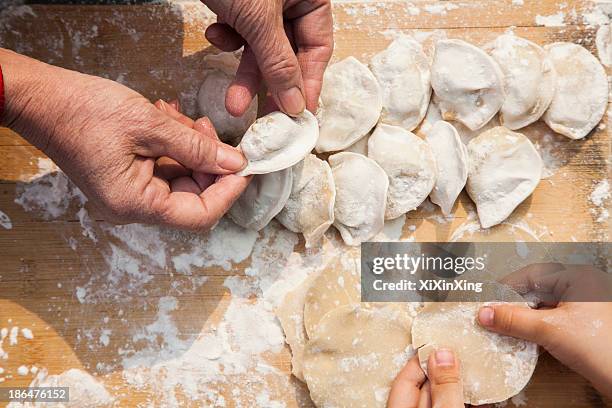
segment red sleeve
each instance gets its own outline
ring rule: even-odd
[[[1,65],[0,68],[0,120],[2,117],[4,112],[5,106],[5,101],[4,86],[2,70]]]

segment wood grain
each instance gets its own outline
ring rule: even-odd
[[[172,290],[186,278],[169,269],[151,269],[152,281],[142,287],[142,294],[131,299],[102,299],[94,304],[82,304],[75,295],[76,288],[107,269],[102,251],[112,239],[97,229],[102,241],[97,244],[82,236],[80,223],[72,210],[54,220],[44,220],[37,212],[26,212],[14,202],[17,189],[38,173],[38,159],[45,156],[9,129],[0,129],[0,209],[12,219],[13,230],[0,229],[0,328],[9,325],[32,328],[36,338],[8,348],[10,358],[0,366],[14,374],[20,364],[44,367],[57,374],[75,366],[96,374],[117,397],[115,406],[157,405],[155,388],[138,389],[125,383],[120,366],[121,347],[131,342],[130,326],[144,326],[156,320],[158,300],[169,292],[178,299],[179,308],[172,313],[182,338],[195,339],[203,329],[219,322],[230,301],[224,282],[227,276],[243,276],[248,260],[227,270],[214,267],[197,271],[210,280],[199,289],[182,294]],[[194,97],[202,77],[203,56],[214,51],[204,38],[203,28],[215,19],[209,14],[202,14],[196,6],[188,3],[179,5],[91,6],[36,5],[28,12],[8,17],[0,12],[0,45],[49,63],[122,82],[152,100],[180,98],[188,114],[195,115]],[[398,32],[465,39],[481,45],[508,30],[540,44],[562,41],[578,42],[595,53],[595,28],[584,26],[581,16],[593,7],[591,1],[545,0],[518,7],[501,0],[441,1],[413,1],[421,13],[412,16],[406,2],[346,3],[335,5],[335,61],[352,54],[364,62],[387,45]],[[533,230],[542,241],[608,241],[609,222],[599,223],[588,198],[597,182],[610,176],[607,164],[611,143],[606,123],[584,140],[571,142],[553,134],[562,165],[551,178],[542,182],[533,195],[515,211],[508,223],[484,232],[464,235],[463,239],[497,241],[534,240]],[[544,354],[526,391],[529,407],[600,407],[608,404],[580,377]],[[465,222],[474,204],[462,193],[451,220],[440,222],[439,213],[423,209],[408,214],[403,233],[420,241],[448,241]],[[114,334],[109,347],[89,348],[89,339],[79,338],[83,327],[95,329],[106,316]],[[306,389],[293,379],[289,385],[278,385],[277,394],[283,395],[288,407],[309,406]],[[535,17],[555,14],[565,10],[565,27],[536,27]],[[271,365],[290,375],[290,356],[286,347],[282,353],[268,357]],[[524,131],[535,141],[550,132],[541,122]],[[32,375],[9,378],[2,386],[26,386],[32,379]],[[219,385],[230,406],[235,406],[229,384]],[[448,10],[435,14],[426,10],[444,5]],[[76,238],[76,250],[70,249],[68,238]],[[183,399],[185,407],[204,404]],[[93,218],[103,222],[93,209]]]

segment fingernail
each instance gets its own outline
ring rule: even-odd
[[[494,309],[489,307],[484,307],[479,310],[478,317],[478,319],[481,325],[486,326],[492,326],[494,322]]]
[[[447,349],[440,349],[435,351],[435,360],[437,365],[440,366],[454,366],[455,362],[454,355],[452,351]]]
[[[216,160],[218,165],[222,168],[229,171],[236,172],[242,170],[246,165],[246,160],[243,154],[238,150],[234,148],[227,146],[220,145],[217,149],[217,155]]]
[[[280,106],[283,111],[288,114],[293,115],[297,115],[303,112],[305,108],[305,101],[303,96],[301,92],[296,86],[292,88],[287,90],[281,91],[278,95]]]

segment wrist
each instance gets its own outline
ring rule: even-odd
[[[35,146],[41,148],[48,145],[51,131],[55,125],[50,111],[57,113],[60,107],[51,102],[54,92],[54,67],[5,49],[0,49],[0,66],[2,66],[4,89],[4,111],[0,119],[0,125],[11,128]],[[48,110],[44,106],[54,106]]]

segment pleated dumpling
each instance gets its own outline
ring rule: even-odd
[[[239,63],[238,57],[234,53],[228,52],[204,57],[203,62],[205,66],[204,75],[204,80],[198,92],[197,100],[200,115],[209,118],[213,124],[217,133],[222,141],[235,145],[239,143],[241,138],[252,123],[256,120],[258,107],[257,97],[253,99],[244,115],[237,117],[232,116],[225,108],[225,100],[228,87],[234,79]]]
[[[349,57],[329,67],[325,72],[320,101],[320,110],[318,114],[320,125],[320,136],[316,146],[317,152],[331,152],[343,150],[367,135],[376,124],[380,116],[382,108],[382,91],[376,79],[369,68],[353,57]]]
[[[554,131],[572,139],[580,139],[589,134],[602,119],[608,105],[609,87],[605,70],[599,61],[587,50],[581,46],[571,43],[556,43],[545,46],[545,48],[557,73],[557,80],[556,93],[548,110],[544,116],[544,120]]]
[[[450,123],[443,121],[438,121],[433,126],[426,134],[425,139],[431,148],[437,164],[438,173],[435,185],[430,195],[431,201],[441,207],[443,215],[449,215],[457,198],[464,187],[467,180],[469,167],[468,164],[468,153],[467,148],[463,143],[456,129]]]
[[[237,174],[243,176],[254,174],[264,174],[274,172],[288,168],[296,164],[309,154],[315,146],[319,133],[317,120],[313,114],[306,110],[300,116],[292,117],[278,111],[269,114],[256,120],[246,132],[239,145],[248,162],[247,167]]]
[[[384,226],[384,221],[387,192],[389,183],[386,173],[375,161],[358,153],[342,152],[329,157],[329,162],[331,166],[336,190],[336,197],[334,209],[334,226],[339,230],[344,241],[348,245],[358,245],[374,237]]]
[[[420,44],[407,36],[401,36],[390,44],[388,48],[373,57],[370,66],[381,87],[383,95],[383,107],[380,122],[402,127],[410,131],[414,130],[421,122],[425,116],[431,95],[431,84],[430,63]]]
[[[443,120],[459,121],[471,130],[477,130],[481,128],[493,118],[501,108],[505,97],[503,81],[504,76],[499,66],[486,52],[471,44],[461,40],[438,40],[431,72],[432,76],[431,82],[434,93],[434,98],[441,111]]]
[[[288,199],[291,192],[292,184],[292,169],[288,168],[280,171],[264,174],[256,175],[243,193],[233,205],[228,213],[229,217],[238,225],[251,230],[258,231],[262,229],[282,210]]]
[[[395,219],[406,213],[415,209],[425,200],[432,190],[435,184],[437,171],[435,160],[429,145],[413,133],[397,126],[379,124],[368,141],[368,157],[377,162],[385,172],[389,180],[389,187],[387,197],[387,205],[385,213],[385,219]]]
[[[516,207],[524,201],[536,188],[541,178],[543,164],[540,155],[530,140],[522,134],[511,131],[504,127],[496,127],[472,139],[468,145],[469,161],[469,172],[466,190],[476,205],[481,227],[487,228],[497,225],[509,217]]]
[[[535,43],[513,35],[502,35],[486,47],[491,56],[496,60],[505,76],[504,83],[506,98],[501,108],[499,117],[502,125],[512,130],[523,128],[538,120],[549,107],[555,93],[556,83],[556,72],[545,51]]]
[[[314,155],[310,154],[302,161],[292,167],[293,179],[291,193],[283,209],[277,216],[277,220],[288,229],[294,232],[304,234],[307,248],[318,242],[334,221],[334,207],[336,192],[332,172],[328,163],[319,159]]]

